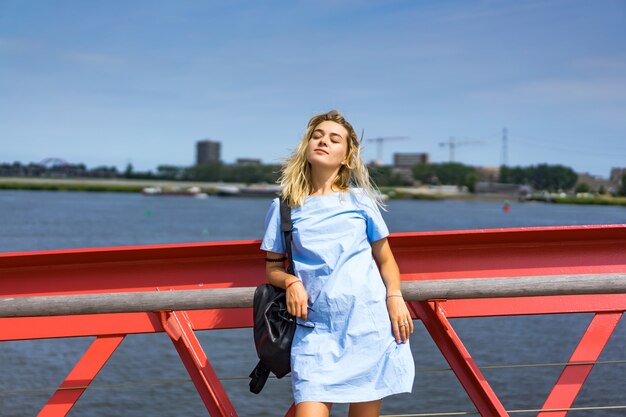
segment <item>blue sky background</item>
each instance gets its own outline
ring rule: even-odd
[[[0,162],[36,162],[51,156],[90,166],[114,165],[121,169],[131,160],[136,169],[153,169],[160,164],[190,165],[194,162],[195,141],[207,138],[222,141],[223,161],[232,162],[239,157],[253,157],[275,163],[286,157],[302,135],[310,115],[336,108],[367,138],[408,135],[409,139],[384,143],[384,161],[390,164],[393,152],[428,152],[434,162],[448,161],[448,149],[438,144],[449,139],[481,142],[457,147],[456,160],[470,165],[497,166],[501,161],[502,128],[508,128],[508,165],[560,164],[607,177],[612,166],[626,166],[626,1],[560,1],[232,1],[38,1],[0,0]],[[376,159],[376,144],[365,142],[365,160]]]

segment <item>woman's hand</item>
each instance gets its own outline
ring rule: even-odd
[[[413,333],[414,327],[412,319],[407,307],[401,295],[392,295],[387,297],[387,307],[391,322],[395,338],[397,343],[406,343],[411,333]]]
[[[299,278],[293,276],[285,281],[286,292],[286,300],[288,312],[294,316],[302,319],[303,320],[307,320],[308,296],[302,282]]]

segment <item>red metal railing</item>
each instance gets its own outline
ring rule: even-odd
[[[264,281],[264,268],[258,240],[199,244],[162,245],[0,254],[0,297],[173,290],[255,286]],[[393,234],[389,240],[405,280],[425,280],[579,274],[626,273],[626,225],[501,229]],[[169,335],[210,415],[214,417],[237,416],[236,412],[195,335],[196,330],[251,327],[251,309],[196,310],[44,317],[0,318],[0,341],[88,336],[96,336],[95,340],[42,410],[40,416],[65,416],[126,336],[131,334],[165,332]],[[571,406],[594,365],[575,365],[576,362],[596,362],[626,308],[626,294],[485,299],[435,300],[408,303],[414,318],[422,322],[482,416],[508,416],[507,412],[449,322],[450,318],[567,313],[596,313],[541,409],[566,409]],[[565,416],[567,411],[540,411],[539,416]],[[285,414],[293,415],[293,406]]]

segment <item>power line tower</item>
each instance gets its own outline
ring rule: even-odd
[[[508,130],[507,128],[503,128],[502,135],[502,149],[501,166],[507,166],[508,164]]]
[[[377,158],[375,162],[378,166],[383,164],[383,142],[395,140],[406,140],[410,138],[403,136],[398,136],[396,137],[387,137],[369,138],[365,140],[368,142],[376,142],[377,146]]]
[[[449,146],[449,158],[450,162],[454,162],[455,156],[455,148],[458,146],[469,145],[480,144],[484,141],[469,140],[457,142],[454,137],[450,137],[450,139],[446,142],[439,142],[439,146]]]

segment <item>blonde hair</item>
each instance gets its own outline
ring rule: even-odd
[[[309,120],[305,134],[291,156],[283,163],[280,177],[277,182],[282,188],[281,197],[289,200],[289,205],[293,207],[301,206],[304,202],[305,198],[312,193],[311,174],[311,166],[307,159],[307,147],[314,131],[319,124],[325,121],[332,121],[344,127],[348,131],[346,163],[341,166],[333,185],[343,192],[349,191],[350,186],[361,188],[380,208],[384,208],[379,191],[371,180],[367,169],[361,158],[360,150],[362,139],[360,140],[351,124],[336,110],[332,110],[326,113],[315,115]]]

